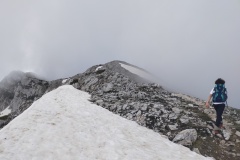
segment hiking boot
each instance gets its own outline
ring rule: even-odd
[[[215,135],[220,134],[220,131],[218,130],[214,130],[211,132]]]
[[[213,130],[220,130],[220,127],[218,127],[214,124]]]
[[[223,135],[222,135],[220,130],[213,130],[212,133],[213,135],[219,137],[219,138],[223,138]]]
[[[226,128],[222,125],[224,124],[220,124],[219,128],[221,129],[225,129]]]

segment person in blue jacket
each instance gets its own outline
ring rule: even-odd
[[[227,90],[225,86],[225,81],[223,79],[219,78],[215,81],[215,86],[211,91],[207,101],[206,102],[206,107],[209,108],[211,99],[212,99],[212,103],[214,108],[216,111],[216,120],[215,124],[217,128],[214,129],[217,130],[218,130],[223,127],[222,119],[222,115],[224,111],[227,101],[228,96],[227,95]]]

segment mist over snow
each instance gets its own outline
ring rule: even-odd
[[[171,142],[157,133],[144,127],[139,126],[136,122],[130,121],[112,113],[88,101],[91,96],[87,93],[76,89],[71,86],[66,85],[46,94],[40,99],[33,103],[31,107],[12,121],[0,131],[0,159],[34,159],[38,160],[47,159],[77,159],[92,160],[96,159],[105,160],[114,160],[121,159],[130,160],[134,159],[143,160],[163,160],[167,159],[178,160],[197,160],[210,159],[191,151],[185,147]]]
[[[47,0],[35,1],[27,0],[21,1],[0,1],[0,17],[1,21],[0,32],[0,79],[2,79],[12,71],[17,70],[34,73],[50,80],[72,76],[82,72],[93,65],[106,63],[113,60],[122,60],[140,67],[159,77],[160,84],[174,91],[186,93],[203,99],[207,98],[210,91],[214,85],[214,81],[220,77],[226,80],[229,93],[228,103],[234,107],[240,108],[238,81],[240,77],[239,72],[240,65],[239,61],[240,57],[240,2],[236,0],[229,1],[219,0],[181,0],[151,0],[147,1],[141,0],[123,0],[119,1],[105,0],[93,0],[89,1],[79,0]]]

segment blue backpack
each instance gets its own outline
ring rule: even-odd
[[[224,84],[216,84],[214,88],[214,92],[212,96],[212,101],[215,102],[226,102],[228,97],[227,95],[227,91]]]

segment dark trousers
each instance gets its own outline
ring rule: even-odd
[[[225,108],[225,104],[213,104],[214,109],[215,107],[216,113],[216,120],[215,124],[217,127],[221,127],[220,126],[222,123],[222,115]]]

